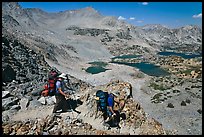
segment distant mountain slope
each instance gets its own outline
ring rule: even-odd
[[[202,31],[199,27],[190,25],[176,29],[170,29],[158,24],[153,24],[140,27],[133,26],[124,22],[117,20],[117,18],[109,16],[104,16],[94,9],[90,7],[88,7],[76,10],[70,10],[54,13],[49,13],[37,8],[31,8],[23,9],[17,2],[2,2],[2,21],[3,35],[7,35],[18,40],[33,49],[44,54],[47,59],[51,58],[50,54],[53,55],[52,60],[56,62],[61,58],[67,58],[71,61],[96,59],[106,57],[111,57],[112,55],[129,54],[143,54],[147,56],[151,56],[157,52],[166,49],[189,52],[201,52],[202,42]]]

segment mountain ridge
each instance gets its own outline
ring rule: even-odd
[[[159,24],[154,24],[142,26],[134,26],[124,22],[122,22],[115,17],[109,16],[104,16],[99,13],[95,9],[88,7],[77,10],[69,10],[53,13],[49,13],[37,8],[22,8],[17,2],[4,2],[3,5],[2,11],[3,29],[7,30],[2,32],[4,36],[8,31],[8,34],[15,39],[18,39],[26,45],[32,44],[33,49],[38,49],[37,52],[41,51],[46,54],[50,52],[49,48],[44,48],[51,44],[53,48],[53,53],[74,58],[78,58],[80,60],[86,59],[90,60],[91,56],[81,51],[88,51],[92,52],[91,49],[86,46],[81,46],[75,43],[87,44],[86,43],[99,52],[94,52],[100,54],[91,54],[100,59],[102,54],[108,57],[120,55],[124,51],[126,52],[122,54],[143,54],[146,56],[154,56],[157,52],[169,49],[174,49],[182,52],[183,48],[189,52],[202,52],[199,50],[202,46],[202,31],[199,27],[190,25],[182,27],[178,29],[171,29]],[[68,45],[66,50],[66,46],[63,46],[64,52],[59,54],[60,49],[62,48],[61,45]],[[76,51],[69,50],[70,45]],[[134,45],[140,46],[136,50]],[[17,25],[9,26],[11,24],[15,24]],[[60,60],[58,58],[54,61]],[[193,47],[196,50],[192,50]],[[74,28],[74,26],[79,28]],[[109,30],[105,32],[104,30]],[[130,49],[135,49],[134,51]]]

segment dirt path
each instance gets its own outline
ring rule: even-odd
[[[24,110],[20,110],[14,115],[13,116],[11,119],[14,121],[25,121],[29,119],[34,119],[32,120],[39,118],[45,118],[47,116],[52,114],[52,110],[54,106],[39,106],[41,107],[30,109]]]

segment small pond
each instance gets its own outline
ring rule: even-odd
[[[97,74],[101,72],[106,72],[104,71],[109,70],[99,66],[90,66],[92,67],[88,67],[85,71],[92,74]]]
[[[91,62],[87,63],[93,65],[89,67],[85,70],[85,71],[92,74],[97,74],[103,72],[104,72],[109,69],[104,68],[108,65],[108,63],[100,61],[96,61],[95,62]]]

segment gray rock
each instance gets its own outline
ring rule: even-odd
[[[7,110],[11,108],[11,106],[16,105],[17,105],[17,104],[19,100],[18,98],[11,97],[7,97],[9,98],[2,99],[2,110]]]
[[[200,109],[199,109],[196,111],[200,114],[202,114],[202,110]]]
[[[131,95],[131,92],[129,88],[127,87],[125,87],[124,90],[126,94],[127,97]]]
[[[9,121],[9,116],[7,115],[2,115],[2,121],[3,123]]]
[[[12,117],[13,113],[13,111],[9,110],[5,110],[7,111],[3,111],[2,114],[2,122],[7,122],[11,120],[10,117]]]
[[[45,97],[46,101],[48,105],[52,105],[56,103],[56,99],[55,96],[47,96],[49,97]]]
[[[186,102],[184,101],[182,101],[181,104],[181,106],[186,106]]]
[[[191,103],[190,99],[186,99],[186,103],[190,104]]]
[[[21,108],[21,106],[19,105],[13,105],[11,108],[11,110],[20,110]]]
[[[10,94],[10,92],[8,91],[2,91],[2,98],[5,98],[9,96]]]
[[[29,100],[26,98],[22,98],[20,101],[20,106],[22,110],[25,110],[28,106]]]
[[[16,133],[14,131],[9,135],[15,135]]]
[[[70,117],[71,116],[67,116],[66,118],[65,116],[64,122],[68,124],[70,124],[72,121]]]
[[[46,100],[45,97],[40,97],[42,98],[38,99],[39,102],[44,105],[46,104]]]
[[[172,103],[168,103],[167,107],[172,108],[174,108],[174,105]]]
[[[42,90],[40,89],[35,89],[37,90],[34,90],[30,93],[34,96],[39,96],[40,95]]]
[[[57,132],[55,131],[58,129],[58,125],[54,125],[52,129],[48,130],[51,131]]]
[[[29,102],[29,104],[28,109],[33,108],[35,108],[43,105],[37,100],[33,100]]]
[[[49,133],[47,132],[43,132],[42,135],[49,135]]]
[[[39,84],[32,90],[31,94],[34,96],[40,96],[41,93],[44,89],[43,84]]]

